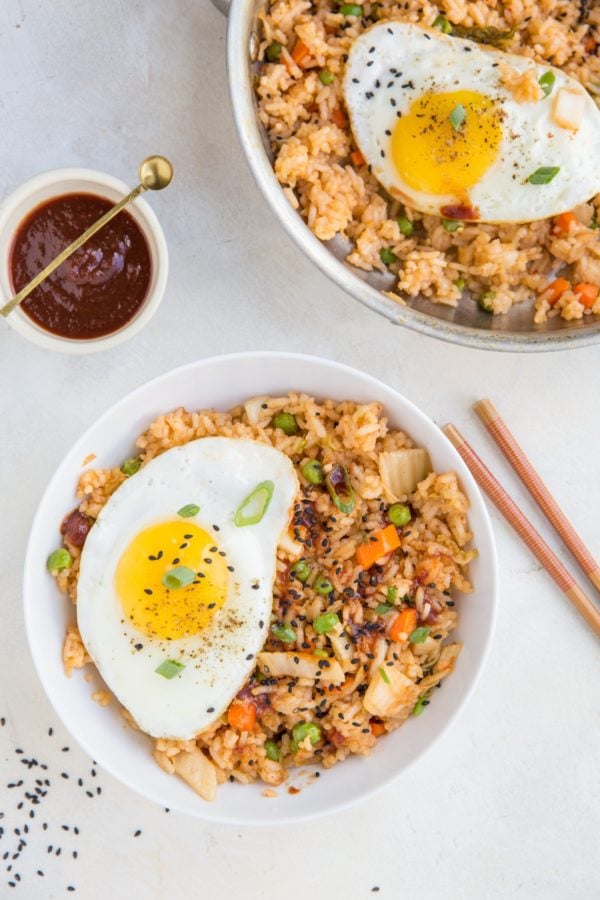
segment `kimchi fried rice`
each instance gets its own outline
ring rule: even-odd
[[[446,641],[457,624],[454,593],[472,591],[466,568],[475,555],[467,520],[468,503],[453,472],[433,472],[426,450],[414,448],[409,435],[390,427],[379,403],[323,401],[295,393],[280,398],[256,397],[226,413],[209,410],[193,412],[180,408],[161,416],[136,440],[141,467],[166,450],[206,436],[247,438],[275,447],[293,461],[300,484],[289,532],[278,546],[271,626],[255,670],[231,704],[210,728],[189,741],[154,740],[154,758],[164,771],[181,775],[205,800],[214,798],[217,784],[228,780],[247,783],[259,778],[270,787],[283,783],[290,768],[304,764],[334,765],[352,754],[367,754],[381,737],[424,711],[444,678],[452,672],[462,645]],[[53,572],[61,590],[76,604],[80,551],[102,507],[136,467],[130,459],[120,467],[84,471],[77,487],[79,506],[64,519],[61,529],[70,567]],[[68,627],[63,654],[66,673],[92,664],[75,624]],[[283,412],[295,418],[294,435],[274,426],[274,417]],[[103,706],[109,701],[107,692],[96,692],[95,699]],[[135,727],[132,717],[123,709],[124,717]]]
[[[505,314],[513,304],[534,299],[534,320],[539,323],[557,315],[568,321],[600,313],[600,241],[598,229],[600,194],[573,210],[571,215],[528,223],[492,224],[466,223],[447,231],[447,222],[437,216],[423,214],[391,198],[372,175],[355,144],[344,105],[342,86],[345,62],[354,40],[374,22],[391,19],[430,27],[440,21],[446,33],[460,25],[462,34],[472,28],[473,40],[485,40],[485,29],[493,28],[507,34],[501,49],[559,67],[582,83],[597,101],[600,94],[600,9],[597,3],[573,0],[443,0],[436,2],[380,0],[342,6],[329,0],[275,0],[259,16],[262,29],[256,87],[259,118],[269,137],[275,173],[289,200],[317,237],[325,242],[339,235],[349,243],[347,261],[360,270],[390,272],[394,277],[393,291],[385,292],[400,303],[420,295],[438,303],[456,306],[466,290],[490,314]]]

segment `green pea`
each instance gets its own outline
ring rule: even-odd
[[[407,525],[411,519],[411,511],[408,505],[401,503],[395,503],[388,509],[388,517],[391,523],[399,527]]]
[[[288,437],[298,433],[299,429],[295,416],[293,414],[282,412],[275,416],[272,421],[273,426],[283,431]]]
[[[449,233],[453,233],[462,229],[464,226],[462,222],[457,220],[443,218],[442,221],[442,225],[445,230]]]
[[[281,753],[279,748],[275,741],[271,740],[267,740],[264,744],[264,748],[267,759],[274,761],[279,761],[281,757]]]
[[[140,469],[141,465],[141,461],[140,457],[132,457],[125,460],[120,467],[120,471],[128,477],[132,476],[134,474]]]
[[[439,14],[436,18],[433,23],[433,27],[437,28],[445,34],[451,34],[453,29],[451,24],[445,16]]]
[[[280,42],[274,41],[268,47],[266,51],[267,58],[270,62],[274,62],[278,61],[281,55],[282,48],[282,44]]]
[[[275,638],[284,643],[294,643],[296,640],[296,634],[293,628],[287,624],[283,623],[276,623],[271,626],[271,632]]]
[[[308,722],[303,722],[295,725],[292,730],[292,745],[295,751],[297,749],[299,744],[308,736],[313,746],[321,740],[321,729],[316,723]]]
[[[400,232],[405,236],[411,236],[414,230],[414,226],[412,222],[408,218],[403,216],[398,216],[397,221]]]
[[[318,634],[325,634],[333,630],[339,623],[339,619],[336,613],[322,613],[315,618],[313,622],[313,627]]]
[[[454,283],[457,288],[461,291],[464,290],[466,283],[464,279],[459,277]]]
[[[393,263],[397,260],[396,254],[389,248],[384,247],[380,249],[380,259],[385,265],[389,265]]]
[[[292,566],[290,570],[291,574],[298,580],[301,582],[306,582],[309,577],[311,572],[311,568],[305,559],[301,559]]]
[[[491,291],[487,291],[480,296],[478,300],[478,304],[482,310],[488,313],[493,314],[493,304],[491,301],[495,298],[495,293]]]
[[[339,10],[342,15],[347,16],[361,17],[363,12],[362,6],[355,4],[345,4],[341,6]]]
[[[325,68],[321,70],[319,74],[319,78],[322,84],[326,86],[330,85],[334,82],[334,77],[333,73],[329,70]]]
[[[301,472],[304,478],[311,484],[315,485],[322,484],[324,480],[323,470],[320,462],[311,459],[304,463],[301,468]]]
[[[324,596],[329,595],[333,590],[333,585],[325,576],[320,574],[315,580],[313,587],[316,592]]]
[[[62,548],[54,551],[50,554],[47,560],[47,567],[50,572],[55,573],[71,567],[73,563],[73,559],[68,550]]]

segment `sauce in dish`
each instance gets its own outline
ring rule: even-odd
[[[143,233],[130,214],[122,211],[42,283],[21,305],[25,313],[43,329],[60,336],[73,339],[90,339],[104,336],[119,330],[133,319],[146,299],[151,278],[152,266],[148,244]],[[113,204],[104,198],[90,194],[76,193],[53,198],[39,206],[19,225],[11,248],[10,270],[15,291],[19,291],[65,248],[108,210]]]

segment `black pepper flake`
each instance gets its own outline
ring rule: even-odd
[[[254,654],[253,653],[249,653],[246,657],[246,661],[247,659],[248,661],[254,658]]]
[[[143,648],[143,644],[139,643],[137,643],[134,645],[134,649],[138,651],[142,650]]]
[[[146,588],[145,587],[144,592],[147,595],[152,595],[153,593],[152,589]]]
[[[359,82],[359,79],[357,78],[352,78],[352,82],[356,84],[360,83]]]
[[[366,65],[368,66],[366,67],[369,67],[373,65],[373,60],[369,61],[368,61]]]

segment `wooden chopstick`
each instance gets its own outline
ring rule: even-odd
[[[597,635],[600,636],[600,612],[583,591],[569,572],[489,470],[458,430],[451,424],[447,424],[442,430],[453,444],[478,483],[571,602]]]
[[[593,557],[572,525],[563,512],[500,415],[489,399],[483,399],[474,404],[473,408],[513,469],[518,475],[546,517],[551,523],[596,589],[600,592],[600,565]]]

